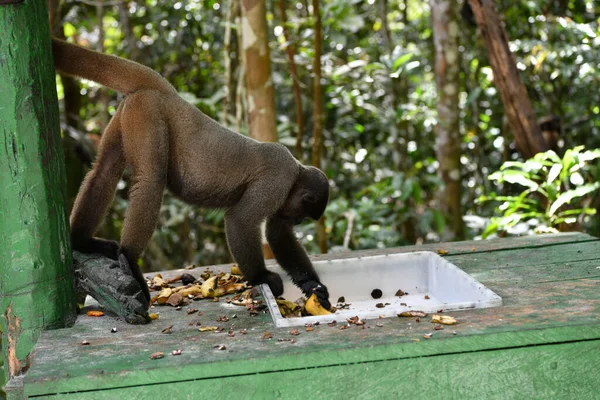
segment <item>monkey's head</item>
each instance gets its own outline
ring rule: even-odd
[[[299,224],[304,218],[310,218],[317,221],[323,214],[328,203],[329,197],[329,183],[327,178],[322,171],[314,167],[301,166],[299,174],[294,185],[290,191],[284,204],[279,211],[280,216],[294,221],[294,224]]]

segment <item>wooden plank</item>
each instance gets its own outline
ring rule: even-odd
[[[292,361],[288,370],[266,373],[252,373],[226,377],[182,380],[139,386],[122,386],[100,391],[66,392],[60,397],[84,399],[145,398],[192,398],[211,397],[227,399],[242,396],[249,398],[284,398],[288,399],[323,398],[339,399],[358,398],[492,399],[521,398],[551,399],[562,398],[596,398],[600,376],[600,340],[523,347],[481,352],[465,352],[432,356],[389,359],[373,362],[359,362],[341,365],[330,365],[314,368],[297,367]]]
[[[65,175],[60,135],[54,69],[51,52],[46,1],[29,1],[22,4],[0,6],[0,122],[0,197],[0,330],[2,334],[2,356],[8,377],[18,375],[30,363],[30,352],[43,329],[68,325],[75,320],[75,303],[72,287],[69,236],[64,197]]]
[[[501,313],[491,310],[477,310],[452,313],[460,321],[458,325],[434,332],[428,319],[416,324],[414,319],[385,319],[382,328],[374,327],[375,321],[369,321],[367,329],[354,328],[342,331],[337,327],[320,326],[316,331],[295,336],[296,344],[280,343],[275,339],[291,337],[285,329],[274,329],[270,323],[249,327],[245,323],[236,326],[248,328],[248,334],[229,338],[225,332],[220,334],[200,334],[171,318],[132,342],[135,332],[117,324],[120,334],[109,334],[110,321],[103,324],[103,329],[96,332],[70,330],[61,337],[48,341],[43,339],[37,347],[38,363],[27,375],[27,394],[44,393],[48,390],[67,391],[76,388],[107,388],[122,384],[123,377],[127,376],[128,384],[148,384],[180,378],[189,379],[280,370],[291,364],[305,368],[323,365],[379,360],[402,356],[413,357],[464,351],[472,351],[558,342],[600,338],[599,303],[589,304],[587,309],[578,306],[564,310],[544,309],[544,301],[540,300],[537,304],[513,305],[503,308]],[[167,355],[176,348],[183,348],[184,355],[152,361],[148,357],[152,352],[162,351]],[[173,335],[160,335],[161,329],[174,323]],[[274,340],[270,341],[262,339],[264,329],[274,332]],[[226,344],[228,351],[213,350],[213,345]],[[79,344],[85,337],[92,345],[83,347]],[[435,332],[432,339],[424,340],[423,334]],[[565,304],[567,300],[559,299],[558,304]]]
[[[36,361],[26,376],[26,390],[28,395],[79,390],[105,389],[122,385],[128,386],[259,373],[273,373],[292,368],[310,368],[366,362],[378,362],[403,357],[420,357],[469,351],[478,351],[600,338],[600,293],[597,279],[578,279],[553,282],[515,281],[515,272],[520,272],[534,281],[539,277],[560,277],[567,257],[575,256],[581,259],[570,264],[574,274],[584,272],[594,263],[593,255],[597,244],[594,238],[570,235],[559,237],[546,237],[543,243],[533,241],[532,246],[515,251],[510,248],[520,248],[524,241],[500,246],[500,250],[474,253],[451,252],[449,258],[470,273],[494,270],[482,282],[501,295],[504,301],[503,308],[471,310],[452,313],[459,321],[458,325],[435,332],[427,319],[418,324],[414,319],[396,318],[368,322],[365,330],[355,327],[342,331],[337,327],[320,326],[313,332],[302,332],[293,344],[276,342],[276,338],[291,338],[287,329],[275,329],[268,315],[250,316],[244,311],[223,302],[200,301],[191,304],[204,315],[189,315],[169,307],[158,307],[160,319],[145,327],[133,326],[106,317],[97,319],[81,316],[73,329],[45,332],[36,349]],[[189,326],[189,322],[200,322],[204,325],[219,325],[215,320],[218,315],[226,314],[231,317],[234,312],[238,316],[224,325],[225,331],[221,333],[199,333],[196,326]],[[518,268],[518,261],[533,249],[538,252],[541,246],[545,246],[543,254],[555,253],[554,257],[541,257],[538,265]],[[182,356],[168,356],[160,360],[149,361],[149,354],[158,350],[168,354],[176,348],[183,348]],[[270,341],[262,338],[264,330],[272,331],[275,339]],[[161,334],[161,329],[173,324],[173,334]],[[496,268],[506,259],[514,263],[513,267]],[[236,337],[229,338],[226,329],[233,324]],[[226,344],[227,352],[213,349],[215,344]],[[571,243],[580,250],[571,251],[563,242]],[[432,339],[424,340],[423,335],[434,331]],[[91,346],[80,346],[83,339],[90,341]],[[247,335],[238,334],[241,327],[248,330]],[[118,328],[118,333],[109,333],[113,326]],[[376,327],[375,322],[382,322],[384,327]]]
[[[501,251],[472,254],[448,255],[446,258],[460,267],[476,279],[486,284],[506,280],[514,283],[519,282],[535,283],[546,281],[561,280],[581,278],[591,278],[600,276],[600,241],[563,244],[558,244],[541,249],[516,249],[508,249]]]
[[[486,240],[476,240],[407,246],[385,249],[375,249],[355,251],[334,252],[326,254],[316,255],[310,256],[313,261],[374,255],[404,253],[418,251],[436,251],[440,250],[449,251],[448,255],[467,254],[475,254],[485,252],[506,250],[509,249],[536,249],[548,247],[560,243],[565,244],[583,242],[588,242],[599,241],[600,239],[587,234],[577,233],[561,233],[555,234],[518,237],[506,239],[500,238]]]

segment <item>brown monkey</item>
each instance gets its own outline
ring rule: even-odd
[[[70,219],[73,248],[83,252],[98,252],[117,260],[120,253],[126,257],[136,278],[149,297],[146,284],[137,262],[156,226],[164,188],[168,189],[185,202],[200,206],[225,209],[226,234],[230,251],[246,278],[253,284],[268,283],[275,297],[283,293],[283,285],[280,276],[266,269],[262,253],[260,223],[267,221],[267,239],[279,264],[307,296],[315,292],[324,307],[330,308],[327,289],[320,281],[304,249],[295,237],[293,226],[307,217],[316,220],[323,214],[329,199],[329,185],[326,176],[318,169],[300,164],[283,145],[272,143],[261,143],[225,128],[182,99],[171,85],[155,71],[129,60],[92,51],[53,38],[53,52],[56,69],[63,73],[89,79],[126,95],[104,132],[95,164],[82,183]],[[126,166],[132,169],[132,181],[122,235],[120,243],[93,237],[113,199],[117,184]]]

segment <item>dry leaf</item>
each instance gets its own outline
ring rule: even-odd
[[[290,333],[290,334],[294,336],[298,336],[300,334],[299,330],[295,329],[288,332]]]
[[[212,347],[219,350],[226,350],[226,346],[224,345],[216,345]]]
[[[400,297],[406,295],[406,291],[405,293],[404,291],[400,289],[396,292],[395,296]]]
[[[88,316],[93,317],[100,317],[104,316],[104,313],[101,311],[88,311],[87,314]]]
[[[170,284],[178,281],[182,280],[183,275],[177,275],[177,276],[170,279],[166,280],[166,283]]]
[[[182,354],[182,350],[180,349],[176,349],[178,350],[173,350],[172,353],[172,355],[177,356],[177,355],[181,355]]]
[[[225,315],[221,315],[217,317],[216,321],[219,322],[225,322],[229,321],[229,318]]]
[[[448,316],[438,315],[436,314],[432,316],[432,318],[431,322],[433,323],[437,323],[447,325],[453,325],[457,323],[456,319],[452,317]]]
[[[386,306],[382,303],[377,303],[376,306],[378,308],[383,308]]]
[[[178,293],[174,293],[172,294],[171,294],[166,302],[166,304],[170,305],[174,307],[178,307],[182,304],[183,300],[183,297]]]
[[[381,323],[376,323],[376,326],[378,327],[382,327],[385,325]]]
[[[335,327],[337,323],[336,320],[331,321],[329,324],[328,322],[328,326],[333,327],[334,325]]]
[[[274,336],[273,335],[271,332],[265,331],[263,335],[263,339],[270,339]]]
[[[152,360],[159,359],[164,357],[164,353],[162,352],[156,352],[152,354],[151,353],[150,358]]]
[[[429,300],[430,298],[430,296],[426,295],[425,294],[424,299]]]
[[[436,330],[442,330],[445,328],[441,325],[435,325],[433,329]]]
[[[310,332],[314,330],[315,329],[311,326],[309,326],[305,328],[306,332]]]
[[[161,333],[166,334],[171,334],[172,332],[173,325],[172,325],[168,327],[163,329],[161,332]]]
[[[424,338],[427,339],[428,339],[432,337],[432,333],[426,333],[425,335],[424,333]]]
[[[194,313],[198,312],[198,309],[192,308],[190,309],[189,309],[186,311],[188,315],[194,314]]]
[[[90,345],[90,342],[86,340],[83,340],[81,343],[81,345],[86,346],[86,345]]]
[[[246,329],[242,329],[241,328],[240,333],[245,335],[247,332],[247,330]]]

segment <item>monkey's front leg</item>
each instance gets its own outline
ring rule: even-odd
[[[234,209],[231,209],[225,215],[225,223],[227,240],[231,254],[240,268],[245,278],[253,285],[267,283],[272,291],[273,295],[277,297],[283,295],[283,283],[280,277],[277,273],[267,270],[265,266],[262,250],[262,243],[260,229],[260,220],[254,221],[250,221]]]
[[[323,307],[327,309],[332,308],[329,299],[329,294],[326,286],[322,284],[307,255],[303,247],[297,240],[294,233],[292,222],[276,216],[272,216],[267,223],[267,239],[280,266],[289,274],[293,281],[302,291],[307,297],[314,293]]]

